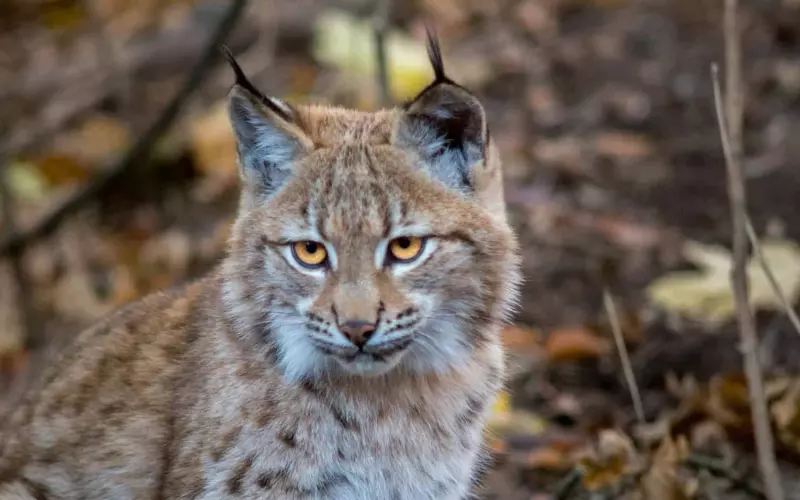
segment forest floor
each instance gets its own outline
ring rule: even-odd
[[[727,276],[731,229],[723,157],[715,115],[709,65],[722,61],[721,1],[712,0],[433,0],[395,3],[391,29],[422,47],[425,19],[436,22],[449,72],[482,99],[503,158],[509,214],[522,242],[524,281],[520,312],[505,333],[511,367],[509,386],[496,406],[490,429],[496,464],[485,480],[484,499],[655,498],[763,498],[754,459],[750,415]],[[210,268],[221,256],[238,192],[230,131],[221,104],[232,81],[228,68],[215,65],[150,159],[130,169],[59,224],[53,234],[27,245],[22,262],[28,292],[20,303],[11,259],[0,262],[0,364],[6,410],[52,354],[80,329],[118,306],[156,289],[190,279]],[[2,153],[15,226],[24,230],[115,162],[163,111],[197,59],[227,2],[99,0],[95,2],[10,2],[0,8],[0,94]],[[788,297],[794,304],[800,293],[800,87],[800,2],[793,0],[741,1],[745,86],[745,165],[750,217]],[[287,99],[375,107],[374,75],[363,68],[372,53],[349,43],[340,28],[358,30],[357,16],[369,23],[370,1],[276,0],[270,3],[253,2],[227,42],[260,90]],[[800,497],[800,371],[800,338],[754,265],[751,277],[772,421],[788,499]],[[419,53],[398,42],[388,56],[396,99],[408,97],[426,84],[417,67]],[[603,299],[605,289],[613,299],[645,411],[637,419]],[[11,221],[4,216],[0,234],[8,234]],[[574,489],[563,482],[583,472]],[[23,324],[36,335],[24,340]]]

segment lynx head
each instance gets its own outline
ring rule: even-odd
[[[499,342],[498,331],[516,297],[517,247],[506,220],[499,160],[489,136],[484,109],[474,95],[445,76],[437,39],[429,35],[429,52],[436,79],[415,98],[400,108],[369,113],[339,108],[290,105],[257,91],[229,55],[237,80],[229,95],[229,112],[237,143],[243,189],[239,212],[232,232],[229,255],[223,265],[226,317],[240,339],[274,361],[287,379],[385,374],[445,372],[467,362],[475,350]]]

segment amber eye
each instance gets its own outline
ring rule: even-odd
[[[389,252],[392,259],[397,262],[409,262],[415,259],[421,254],[425,241],[422,237],[408,236],[404,236],[393,239],[389,244]]]
[[[327,252],[323,244],[312,241],[299,241],[291,244],[292,253],[294,257],[300,265],[310,269],[322,267],[327,262]]]

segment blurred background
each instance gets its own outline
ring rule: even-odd
[[[25,387],[75,333],[104,314],[151,291],[191,279],[208,270],[221,257],[238,196],[234,143],[223,105],[233,77],[214,47],[227,43],[257,88],[293,102],[319,102],[373,109],[413,97],[432,77],[424,46],[424,23],[431,20],[440,34],[448,74],[481,97],[503,157],[510,217],[522,243],[525,283],[517,322],[503,333],[511,361],[509,385],[495,406],[489,438],[496,461],[485,482],[484,499],[582,498],[590,490],[599,498],[759,498],[760,487],[753,483],[752,433],[729,284],[731,226],[722,151],[714,111],[710,64],[722,61],[722,0],[256,0],[3,0],[0,11],[0,414],[12,408]],[[739,7],[745,83],[745,173],[751,218],[764,255],[790,304],[797,305],[800,281],[800,0],[742,0]],[[780,464],[790,482],[800,459],[800,340],[756,259],[748,268]],[[641,395],[644,417],[637,419],[614,339],[602,291],[609,290]],[[580,484],[568,481],[580,463],[585,474]]]

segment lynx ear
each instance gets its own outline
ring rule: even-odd
[[[261,194],[269,196],[279,189],[292,174],[293,164],[311,149],[311,141],[294,121],[294,109],[277,99],[266,97],[251,84],[227,48],[223,47],[223,52],[235,73],[236,81],[229,94],[228,111],[236,139],[240,165],[240,173],[245,183]]]
[[[484,159],[488,138],[486,119],[483,107],[474,95],[448,78],[445,74],[439,43],[435,34],[428,29],[428,52],[436,78],[418,96],[404,106],[404,113],[395,134],[394,144],[417,152],[431,176],[453,189],[467,193],[473,191],[472,168]]]

